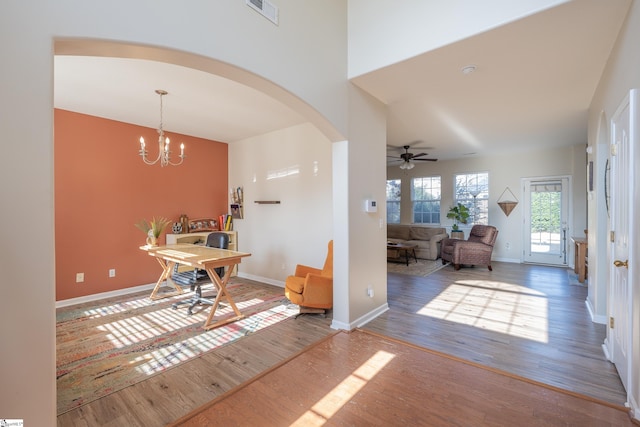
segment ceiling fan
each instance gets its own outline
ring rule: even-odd
[[[425,153],[414,154],[409,152],[410,145],[404,145],[402,148],[406,151],[398,156],[386,156],[393,159],[403,161],[400,165],[400,169],[411,169],[415,166],[413,162],[416,161],[438,161],[434,158],[420,158],[429,154]]]

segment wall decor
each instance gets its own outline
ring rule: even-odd
[[[503,191],[497,202],[497,203],[505,214],[508,217],[518,203],[518,200],[508,187]]]

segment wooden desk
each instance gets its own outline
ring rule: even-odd
[[[570,239],[574,242],[575,248],[574,270],[577,275],[578,273],[578,280],[581,284],[585,282],[587,271],[587,249],[588,243],[586,238],[573,237]]]
[[[205,270],[217,290],[217,295],[210,312],[203,326],[207,330],[242,319],[244,317],[238,309],[226,288],[231,273],[235,266],[240,263],[243,257],[251,256],[251,254],[203,246],[187,244],[178,244],[163,246],[143,246],[139,249],[146,251],[151,256],[155,257],[163,269],[163,271],[150,296],[152,300],[164,298],[181,294],[184,290],[171,279],[171,273],[176,264],[187,265],[191,267]],[[235,316],[212,322],[220,300],[224,297],[235,312]],[[165,282],[175,287],[175,291],[158,295],[159,290]],[[226,267],[224,277],[220,278],[214,270],[219,267]]]

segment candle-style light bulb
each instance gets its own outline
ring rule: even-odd
[[[181,143],[180,147],[181,151],[181,156],[185,155],[184,154],[184,143]]]
[[[144,150],[145,146],[144,138],[142,137],[140,137],[140,141],[139,139],[140,143],[141,149]]]

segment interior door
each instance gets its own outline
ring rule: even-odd
[[[611,194],[611,257],[612,265],[610,270],[609,317],[608,341],[610,340],[610,356],[617,369],[623,384],[628,391],[630,366],[631,311],[632,305],[632,287],[629,263],[631,258],[629,237],[634,217],[632,213],[632,207],[634,180],[631,166],[632,152],[632,145],[630,137],[632,110],[632,104],[633,96],[627,96],[612,118],[611,131],[611,168],[610,172],[611,180],[610,190]]]
[[[568,234],[569,202],[569,177],[544,177],[542,178],[529,178],[523,179],[524,210],[524,234],[523,238],[524,244],[524,252],[523,261],[528,263],[545,264],[563,266],[568,264],[567,248],[569,238]]]

